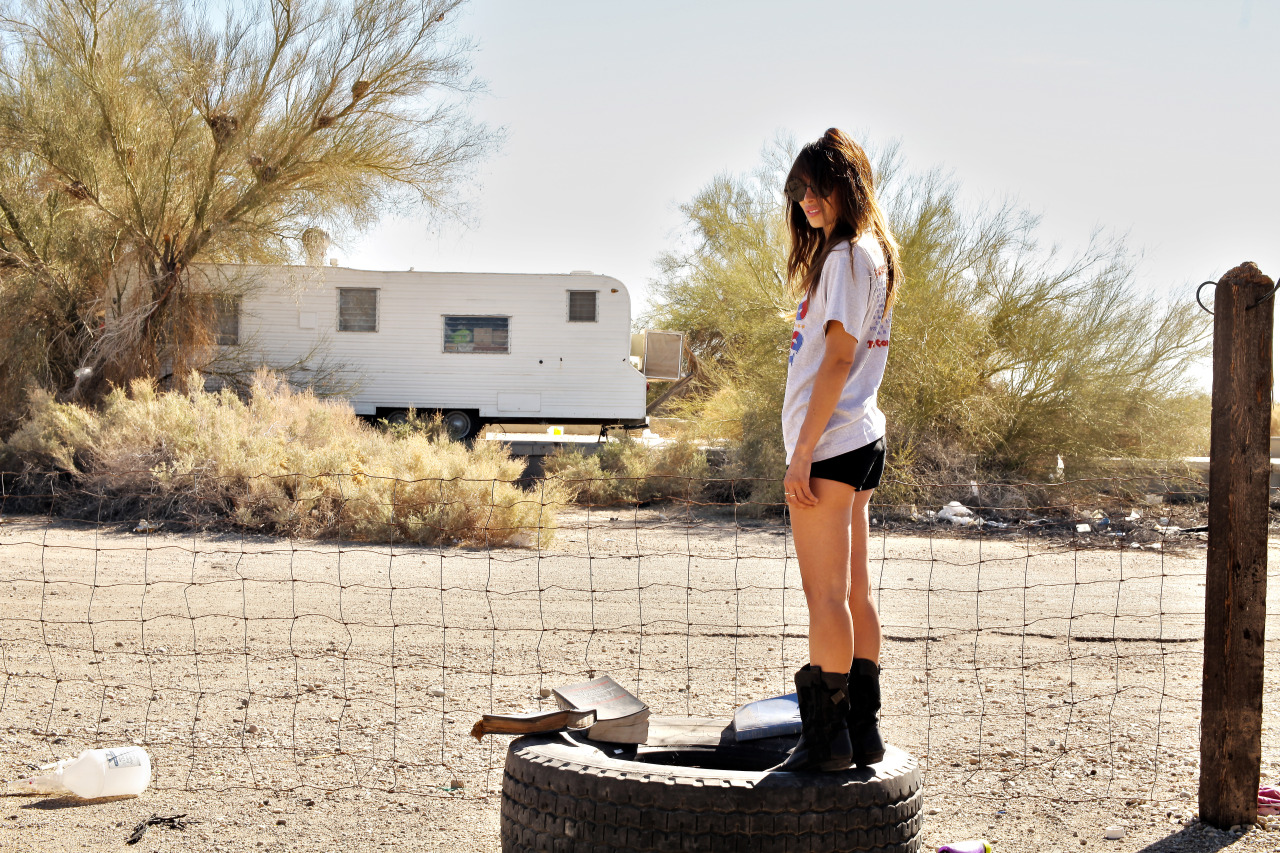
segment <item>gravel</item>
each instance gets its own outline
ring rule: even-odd
[[[724,717],[740,702],[781,693],[805,654],[805,613],[790,538],[780,525],[710,513],[687,519],[669,508],[564,514],[555,547],[544,551],[412,548],[165,533],[142,538],[120,529],[17,520],[0,527],[0,658],[0,775],[9,780],[88,747],[143,743],[156,767],[152,787],[139,798],[84,802],[51,796],[0,799],[0,848],[57,852],[122,845],[134,826],[155,814],[188,814],[188,830],[152,826],[136,850],[213,851],[375,849],[497,851],[501,769],[508,737],[475,742],[467,733],[480,712],[548,707],[548,687],[608,671],[664,714]],[[1204,554],[1194,543],[1158,551],[1076,547],[1068,540],[1012,534],[988,536],[875,531],[872,571],[885,629],[884,729],[889,740],[919,757],[927,771],[925,845],[985,837],[1001,852],[1075,849],[1280,851],[1280,818],[1236,835],[1196,821]],[[1275,784],[1280,763],[1276,713],[1280,674],[1266,672],[1262,778]],[[1280,584],[1273,580],[1268,613],[1280,613]]]

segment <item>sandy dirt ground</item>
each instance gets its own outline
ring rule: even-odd
[[[152,787],[141,797],[87,802],[53,795],[0,798],[0,850],[122,849],[135,824],[153,815],[187,814],[188,829],[151,828],[133,850],[219,851],[370,849],[497,851],[502,768],[508,737],[470,738],[478,713],[548,707],[540,690],[607,671],[647,701],[657,714],[729,717],[736,704],[789,690],[790,673],[804,662],[806,613],[790,536],[780,521],[737,519],[723,511],[685,517],[677,507],[563,512],[555,545],[544,550],[423,548],[169,532],[135,535],[126,529],[9,517],[0,527],[0,779],[28,776],[34,766],[99,746],[145,744],[155,765]],[[888,532],[875,529],[871,575],[885,625],[883,729],[891,742],[917,756],[926,770],[926,846],[980,836],[1004,851],[1280,849],[1280,826],[1222,833],[1196,822],[1204,566],[1203,536],[1072,539],[1024,529],[961,537],[943,529]],[[1262,764],[1264,782],[1280,778],[1280,667],[1267,670]],[[1267,651],[1275,660],[1280,593],[1273,538]],[[1122,840],[1103,839],[1115,825],[1125,828]]]

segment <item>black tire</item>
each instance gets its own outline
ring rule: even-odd
[[[628,748],[588,741],[577,732],[525,736],[511,743],[505,766],[501,818],[502,849],[507,853],[550,850],[559,853],[602,853],[612,851],[744,851],[759,853],[803,851],[883,851],[887,853],[917,853],[920,847],[922,789],[920,769],[913,757],[891,746],[880,764],[836,773],[768,773],[763,770],[780,760],[794,740],[781,738],[737,744],[728,738],[717,744]]]
[[[478,431],[478,418],[466,410],[447,410],[442,413],[443,424],[451,439],[455,441],[467,441],[476,435]]]

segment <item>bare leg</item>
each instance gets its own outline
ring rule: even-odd
[[[829,673],[848,673],[853,658],[855,629],[849,606],[851,594],[849,584],[851,513],[856,491],[845,483],[812,477],[810,487],[819,503],[812,507],[791,506],[793,534],[809,615],[809,663]],[[863,588],[867,585],[865,567],[862,577]],[[866,561],[865,535],[864,531],[863,565]]]
[[[869,660],[878,664],[881,645],[881,627],[869,580],[869,525],[868,506],[874,490],[855,491],[851,510],[849,580],[848,604],[853,626],[855,644],[853,657]]]

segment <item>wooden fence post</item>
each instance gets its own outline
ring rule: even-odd
[[[1275,297],[1269,296],[1273,283],[1253,263],[1245,263],[1229,271],[1218,283],[1214,301],[1213,371],[1207,564],[1199,794],[1200,820],[1221,828],[1256,822],[1260,775],[1266,590],[1270,411],[1272,396],[1272,349]]]

